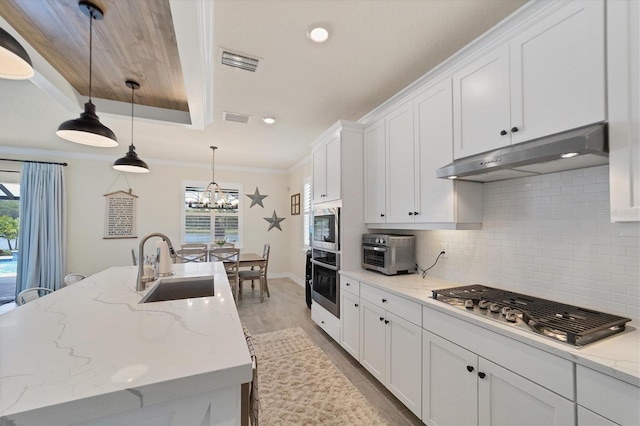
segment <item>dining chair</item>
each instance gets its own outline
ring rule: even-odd
[[[259,280],[260,286],[260,291],[261,303],[264,299],[264,293],[266,292],[267,296],[270,297],[269,288],[268,290],[267,273],[270,251],[270,244],[268,243],[264,245],[263,254],[264,263],[259,268],[246,271],[239,271],[239,281],[238,285],[240,301],[242,298],[242,282],[252,280],[252,289],[254,280]]]
[[[137,257],[135,251],[136,250],[132,248],[131,251],[133,266],[137,266]]]
[[[212,262],[223,262],[234,297],[237,304],[238,297],[237,293],[239,286],[239,267],[240,249],[222,247],[224,248],[215,248],[209,250],[209,260]]]
[[[173,263],[207,262],[208,258],[208,252],[205,244],[203,248],[182,248],[176,251],[176,257]]]
[[[20,292],[17,296],[15,301],[17,306],[23,305],[27,303],[37,299],[41,297],[41,292],[43,296],[54,291],[48,288],[40,287],[31,287],[33,288],[26,289]]]
[[[204,250],[208,249],[208,245],[205,243],[184,243],[186,244],[182,244],[180,248],[183,249],[204,249]]]
[[[64,286],[67,286],[87,278],[87,275],[82,274],[78,273],[70,273],[64,277]]]

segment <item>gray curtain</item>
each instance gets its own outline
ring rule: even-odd
[[[66,198],[64,180],[64,166],[55,164],[30,163],[26,161],[23,165],[21,177],[19,214],[20,220],[19,245],[20,249],[17,265],[16,288],[16,295],[23,290],[33,287],[44,287],[56,290],[60,288],[63,282],[66,260]]]

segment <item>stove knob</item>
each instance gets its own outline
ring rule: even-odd
[[[506,314],[505,319],[509,322],[515,323],[516,322],[518,317],[517,316],[516,311],[511,310]]]
[[[471,311],[474,307],[473,300],[467,299],[469,300],[465,300],[465,304],[464,304],[466,309],[470,309]]]
[[[500,310],[500,306],[496,303],[491,303],[489,309],[492,313],[498,313]]]
[[[490,303],[486,300],[480,300],[478,304],[478,305],[480,309],[485,310],[488,308],[489,304]]]
[[[509,307],[503,307],[501,310],[501,312],[503,316],[507,316],[508,314],[511,310],[511,308]]]

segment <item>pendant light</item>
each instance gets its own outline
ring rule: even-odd
[[[93,20],[101,20],[104,15],[102,10],[94,4],[86,0],[79,0],[79,7],[83,13],[90,17],[89,70],[89,100],[85,105],[85,112],[80,114],[80,118],[66,121],[60,125],[56,133],[60,137],[69,141],[90,146],[103,147],[114,147],[118,145],[116,135],[108,128],[99,122],[99,117],[95,114],[96,109],[94,104],[91,101],[92,77],[92,28]]]
[[[136,82],[132,80],[127,80],[126,83],[127,87],[131,88],[131,142],[127,154],[114,162],[113,167],[116,170],[124,172],[137,173],[149,173],[149,166],[142,160],[138,156],[135,151],[135,147],[133,143],[134,107],[134,91],[140,88],[140,85]]]
[[[18,41],[2,28],[0,28],[0,78],[19,80],[28,79],[35,75],[30,58],[26,51]]]
[[[220,201],[223,206],[228,204],[228,201],[225,195],[222,191],[219,185],[215,181],[215,151],[217,150],[217,146],[209,146],[212,150],[212,160],[211,165],[212,175],[212,179],[211,181],[203,192],[198,201],[197,207],[202,207],[210,209],[214,209],[218,208],[215,201],[215,192],[217,192],[220,197]],[[208,192],[209,201],[208,203],[204,201]]]

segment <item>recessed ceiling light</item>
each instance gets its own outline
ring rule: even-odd
[[[324,42],[328,39],[329,35],[329,33],[327,29],[320,27],[315,27],[308,31],[308,36],[312,41],[316,43],[320,43]]]
[[[448,176],[448,180],[449,179],[453,180],[458,178],[458,176],[456,175],[451,175],[453,176]]]
[[[274,124],[276,121],[276,119],[272,117],[263,117],[263,122],[267,124]]]
[[[578,153],[574,152],[568,152],[570,153],[565,153],[560,156],[564,159],[571,158],[578,155]]]

